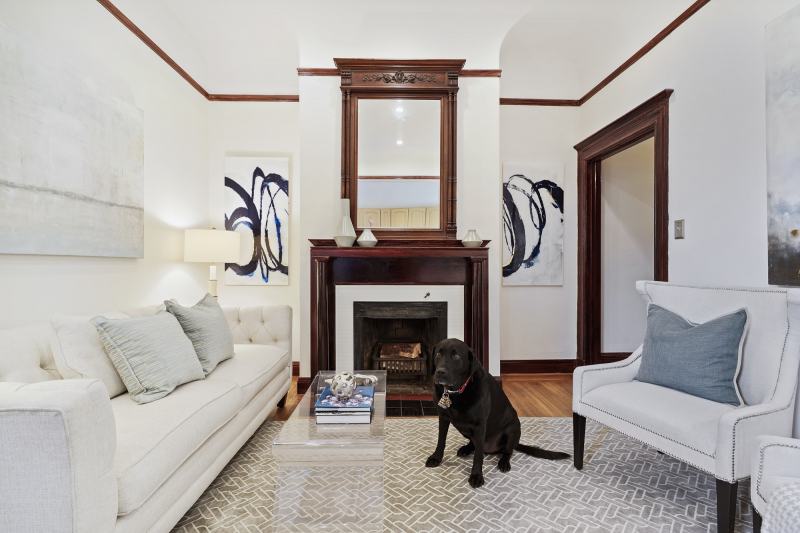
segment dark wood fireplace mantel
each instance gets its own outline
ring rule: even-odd
[[[311,306],[311,340],[310,375],[315,376],[318,370],[335,370],[335,322],[336,318],[335,285],[464,285],[464,341],[472,347],[476,356],[484,366],[488,367],[488,241],[478,248],[463,247],[457,240],[382,241],[374,248],[338,248],[332,240],[312,239],[310,256]]]

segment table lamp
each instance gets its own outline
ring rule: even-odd
[[[209,263],[208,293],[217,298],[217,263],[235,263],[240,260],[241,248],[241,241],[239,232],[211,229],[186,229],[185,233],[184,246],[184,261],[191,262]]]

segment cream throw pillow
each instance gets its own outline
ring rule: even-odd
[[[51,318],[51,324],[55,333],[52,338],[51,345],[56,367],[63,378],[70,379],[94,378],[102,381],[108,391],[110,399],[126,392],[126,388],[109,357],[105,351],[97,331],[89,316],[68,316],[64,315]],[[103,315],[109,318],[126,318],[125,314],[116,312]]]

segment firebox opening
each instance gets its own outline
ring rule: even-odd
[[[387,370],[387,393],[397,395],[430,395],[432,386],[433,347],[447,336],[447,302],[354,302],[354,368],[369,370]]]

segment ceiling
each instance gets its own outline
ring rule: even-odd
[[[466,58],[466,68],[503,68],[502,96],[538,98],[578,98],[619,65],[687,8],[693,0],[508,0],[489,2],[485,0],[406,0],[402,2],[367,0],[305,0],[291,2],[272,0],[114,0],[117,6],[211,93],[297,94],[298,90],[297,67],[332,67],[332,57]]]

